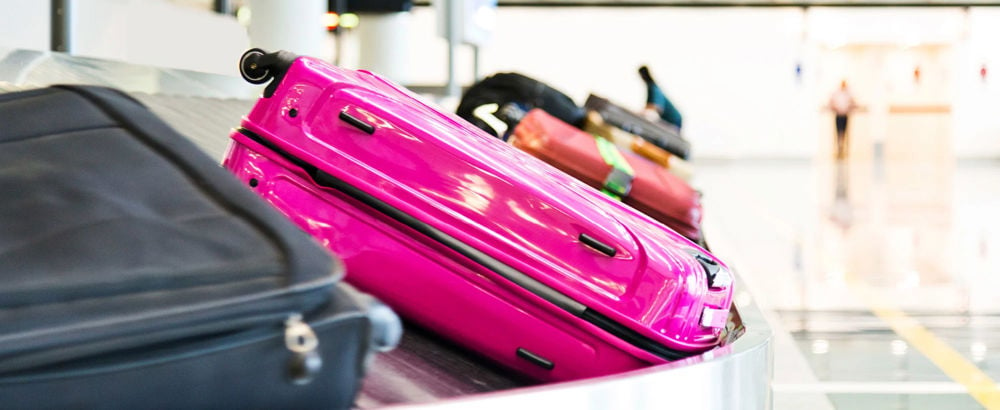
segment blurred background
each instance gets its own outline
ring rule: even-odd
[[[640,109],[645,86],[634,73],[637,66],[647,63],[686,118],[685,135],[697,144],[698,158],[809,158],[827,153],[833,130],[824,107],[831,91],[845,78],[864,110],[857,113],[852,139],[859,155],[911,153],[905,146],[933,131],[936,155],[960,158],[992,158],[1000,156],[1000,117],[988,114],[1000,101],[1000,88],[991,77],[995,62],[1000,64],[1000,50],[993,41],[1000,36],[1000,9],[939,1],[919,7],[901,7],[896,0],[833,3],[821,1],[589,1],[499,1],[500,7],[468,11],[467,26],[484,25],[478,47],[460,43],[455,49],[455,80],[468,87],[478,74],[517,70],[543,81],[582,101],[589,91]],[[70,11],[68,29],[70,54],[159,66],[235,75],[234,62],[247,46],[288,48],[354,68],[370,68],[414,89],[435,91],[449,82],[449,43],[441,34],[440,10],[426,2],[383,2],[414,4],[408,11],[350,13],[350,28],[326,29],[326,25],[340,21],[325,14],[337,8],[337,1],[81,0],[64,0]],[[52,50],[51,1],[0,0],[0,47]],[[928,113],[924,135],[900,135],[898,120],[916,113]]]
[[[931,409],[998,408],[1000,396],[995,380],[1000,376],[1000,257],[1000,76],[1000,2],[939,0],[641,0],[457,1],[453,4],[423,1],[271,0],[0,0],[0,73],[13,66],[21,77],[5,81],[28,84],[32,73],[24,50],[204,73],[238,79],[237,61],[246,48],[287,49],[348,67],[373,70],[453,110],[463,89],[490,73],[509,71],[524,73],[568,94],[579,104],[593,92],[635,111],[645,106],[646,86],[635,71],[646,64],[684,117],[683,135],[693,145],[692,163],[699,169],[691,184],[704,193],[704,226],[714,252],[740,271],[746,289],[760,305],[774,333],[773,406],[782,409]],[[828,100],[844,80],[859,107],[849,116],[847,157],[835,159],[835,126]],[[247,102],[221,123],[216,146],[225,148],[225,132],[253,102]],[[135,88],[148,93],[172,94],[179,91],[161,79]]]

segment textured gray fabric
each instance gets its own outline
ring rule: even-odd
[[[127,95],[107,88],[80,87],[39,89],[0,95],[0,281],[0,363],[6,355],[100,338],[103,333],[123,334],[150,326],[139,317],[171,316],[181,326],[184,316],[207,322],[238,313],[266,314],[268,309],[310,309],[291,287],[313,285],[323,295],[342,273],[325,251],[192,144]],[[286,302],[241,306],[235,301],[250,298],[276,298],[288,292]],[[230,310],[210,308],[211,303],[234,303]],[[313,306],[323,301],[308,297]]]

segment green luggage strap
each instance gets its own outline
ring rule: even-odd
[[[613,198],[620,200],[628,195],[632,187],[632,182],[634,178],[634,171],[616,146],[608,140],[596,135],[595,140],[599,152],[601,156],[607,164],[612,166],[612,170],[606,178],[603,184],[602,192]]]

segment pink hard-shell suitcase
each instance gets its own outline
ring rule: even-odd
[[[674,231],[466,123],[425,103],[415,95],[371,73],[338,68],[316,59],[253,49],[244,54],[240,64],[242,76],[254,83],[271,82],[233,137],[223,165],[347,263],[347,281],[379,297],[405,317],[508,368],[541,381],[567,380],[615,373],[694,355],[717,345],[731,305],[733,279],[726,265]]]

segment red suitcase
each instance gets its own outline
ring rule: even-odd
[[[510,140],[513,145],[590,185],[620,199],[627,204],[655,219],[695,242],[703,244],[701,225],[702,207],[700,201],[700,194],[679,177],[660,166],[631,153],[621,153],[612,142],[602,138],[598,138],[567,124],[539,109],[532,109],[517,125]]]

